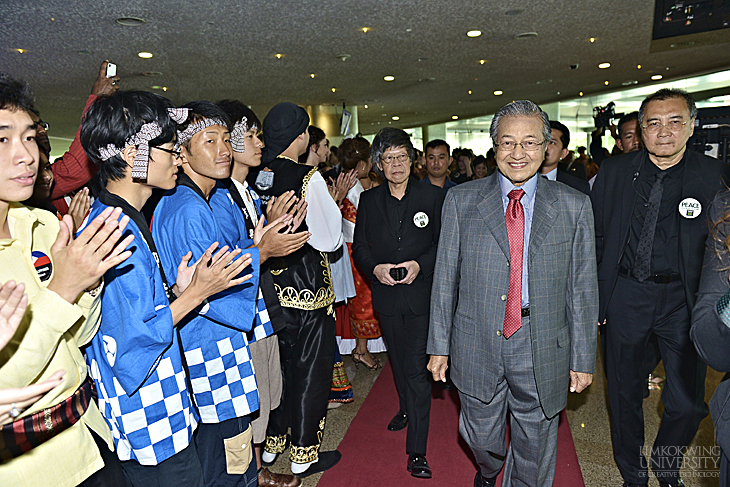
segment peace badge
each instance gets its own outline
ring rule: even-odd
[[[681,201],[678,208],[679,213],[684,217],[688,219],[693,219],[697,217],[701,214],[702,210],[701,204],[698,200],[691,198],[686,198]]]
[[[418,212],[414,215],[413,220],[414,224],[419,228],[423,228],[427,226],[429,222],[429,219],[427,214],[423,212]]]

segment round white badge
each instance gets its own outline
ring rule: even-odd
[[[697,217],[701,214],[702,210],[701,205],[699,201],[693,198],[686,198],[680,202],[678,209],[679,213],[684,217],[688,219],[693,219]]]
[[[429,221],[428,215],[423,212],[419,212],[414,215],[413,221],[416,226],[420,228],[424,228],[428,225]]]

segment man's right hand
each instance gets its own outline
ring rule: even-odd
[[[394,264],[378,264],[374,269],[373,273],[380,283],[389,286],[395,286],[397,283],[390,274],[390,269],[397,266]]]
[[[427,368],[432,374],[434,381],[441,382],[446,382],[446,371],[448,368],[448,356],[435,355],[431,355],[428,363]]]
[[[221,247],[214,255],[211,250],[218,246],[218,241],[206,250],[197,264],[190,283],[187,289],[192,290],[198,298],[198,303],[210,297],[229,288],[243,283],[251,278],[251,274],[236,278],[252,262],[251,255],[247,253],[240,256],[241,248],[228,253],[228,246]]]
[[[91,91],[91,95],[100,96],[110,95],[119,89],[118,80],[119,82],[119,77],[107,78],[106,75],[107,65],[110,63],[106,60],[101,64],[97,78],[94,83]]]
[[[60,224],[60,229],[56,240],[50,250],[54,267],[53,277],[47,287],[71,304],[75,302],[80,293],[99,282],[104,273],[127,259],[131,254],[131,250],[125,250],[135,237],[131,234],[119,242],[130,217],[125,216],[120,220],[121,208],[110,208],[106,209],[87,225],[78,237],[74,239],[72,231],[73,221],[71,215],[65,215]]]

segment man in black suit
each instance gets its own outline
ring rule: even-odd
[[[642,405],[646,380],[644,363],[647,343],[656,335],[667,375],[666,385],[662,395],[664,410],[660,427],[651,451],[651,465],[662,486],[682,485],[679,470],[683,458],[682,449],[690,443],[707,411],[704,396],[705,365],[698,357],[689,336],[690,316],[698,287],[708,229],[708,208],[716,193],[723,188],[730,172],[730,166],[687,149],[687,141],[692,134],[697,110],[692,96],[681,90],[662,89],[643,100],[639,115],[645,149],[608,159],[602,164],[591,194],[595,218],[599,289],[599,323],[605,322],[605,359],[615,459],[627,486],[647,485],[648,465],[643,449],[644,432]]]
[[[546,143],[545,158],[540,168],[540,173],[548,179],[566,184],[571,187],[588,195],[590,192],[590,187],[587,181],[578,178],[558,168],[560,161],[568,155],[568,146],[570,139],[570,133],[567,127],[563,124],[557,121],[550,121],[552,139]]]
[[[444,196],[440,188],[410,178],[415,152],[408,134],[398,128],[383,128],[375,138],[372,147],[372,161],[387,183],[363,193],[359,204],[352,251],[357,264],[370,276],[372,284],[373,308],[379,313],[381,329],[386,340],[400,402],[400,409],[388,426],[393,431],[408,427],[406,451],[409,455],[407,467],[414,477],[431,478],[431,470],[425,458],[430,415],[431,381],[426,367],[428,360],[426,350],[429,322],[430,295],[441,223],[441,212]]]

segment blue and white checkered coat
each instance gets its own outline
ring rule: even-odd
[[[181,360],[179,347],[160,273],[153,256],[137,226],[130,220],[126,229],[135,235],[132,254],[127,260],[104,274],[105,284],[101,300],[102,319],[99,331],[86,350],[87,362],[98,391],[98,406],[110,428],[120,460],[135,460],[143,465],[157,465],[188,446],[197,423],[197,417],[191,404]],[[91,221],[107,207],[96,199],[87,221]]]
[[[180,330],[190,375],[195,400],[203,423],[216,423],[249,414],[259,408],[258,392],[248,347],[248,340],[244,334],[252,330],[255,319],[255,304],[258,293],[259,259],[258,248],[244,250],[252,255],[253,264],[243,272],[252,274],[252,278],[242,284],[210,297],[197,313],[189,316]],[[154,212],[152,231],[166,275],[174,275],[181,258],[190,250],[193,254],[192,260],[197,260],[214,241],[235,249],[237,244],[228,240],[222,231],[216,214],[206,201],[190,187],[179,185],[164,195]]]

